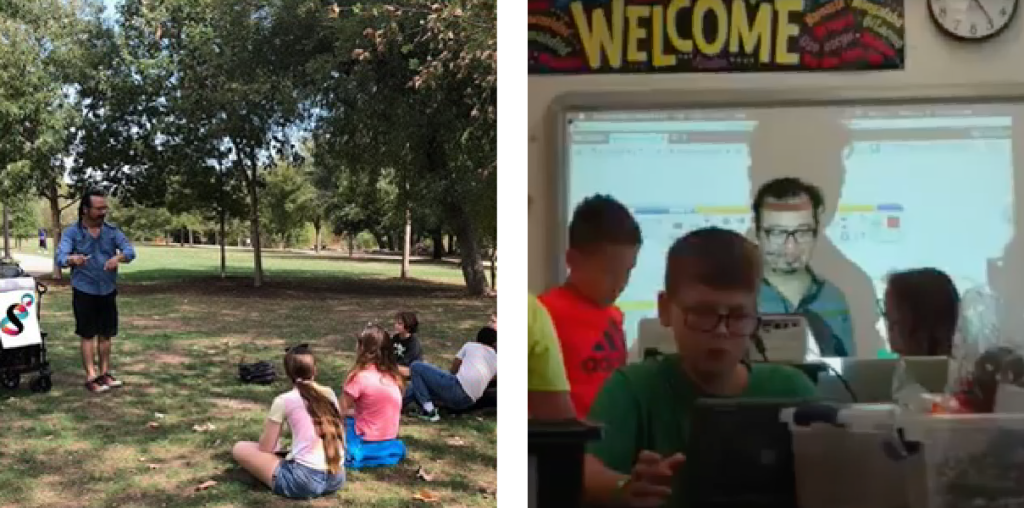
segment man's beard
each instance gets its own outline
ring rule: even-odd
[[[779,256],[774,259],[768,259],[766,264],[772,272],[783,275],[794,275],[807,269],[807,263],[802,260],[791,262],[783,260],[778,260],[783,256]]]

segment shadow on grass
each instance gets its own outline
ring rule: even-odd
[[[478,450],[471,446],[454,446],[444,441],[425,439],[414,436],[402,436],[403,440],[409,449],[414,451],[417,456],[426,456],[434,460],[454,460],[457,464],[476,465],[491,468],[496,467],[496,455],[490,451]]]

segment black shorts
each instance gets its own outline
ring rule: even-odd
[[[85,293],[73,288],[72,304],[76,325],[75,333],[82,338],[107,337],[113,337],[117,335],[118,329],[118,312],[116,302],[117,291],[101,296]]]

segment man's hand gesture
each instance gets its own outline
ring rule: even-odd
[[[79,254],[75,254],[68,257],[68,264],[71,266],[79,266],[84,265],[87,260],[88,260],[88,256],[86,256]]]
[[[656,453],[649,451],[641,451],[630,477],[622,487],[622,493],[625,504],[631,508],[662,507],[672,495],[672,485],[675,474],[678,469],[685,461],[684,455],[678,453],[666,458]]]
[[[119,265],[119,260],[117,256],[116,256],[109,259],[104,265],[104,271],[116,271]]]

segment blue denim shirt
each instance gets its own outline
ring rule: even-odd
[[[801,314],[807,318],[809,328],[819,344],[831,344],[839,341],[845,351],[824,347],[820,354],[825,357],[838,356],[856,357],[856,345],[849,306],[843,292],[836,286],[811,272],[812,284],[797,306],[793,306],[767,279],[763,279],[758,298],[758,313],[769,314]]]
[[[62,268],[68,266],[68,257],[74,254],[90,256],[84,265],[72,268],[71,277],[72,287],[84,293],[101,296],[113,293],[116,289],[117,271],[104,271],[104,264],[121,252],[129,263],[137,257],[134,249],[122,231],[115,226],[105,223],[101,227],[99,236],[95,238],[89,233],[87,228],[79,222],[64,230],[60,243],[55,254],[56,263]]]

